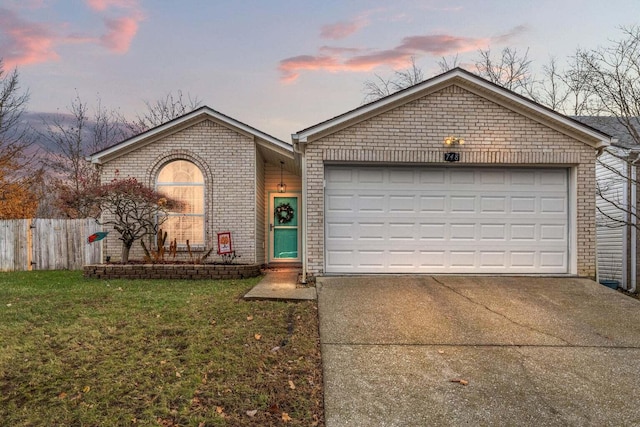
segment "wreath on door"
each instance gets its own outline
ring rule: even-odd
[[[294,210],[289,203],[283,203],[275,208],[275,216],[279,224],[286,224],[292,221],[294,214]]]

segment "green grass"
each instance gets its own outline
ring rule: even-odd
[[[79,426],[132,425],[191,426],[282,425],[288,417],[287,425],[322,425],[322,384],[316,306],[314,302],[294,303],[264,301],[247,302],[240,299],[259,279],[220,281],[117,280],[103,281],[82,278],[80,272],[55,271],[41,272],[0,273],[0,424],[15,426]],[[246,411],[257,411],[252,417]]]

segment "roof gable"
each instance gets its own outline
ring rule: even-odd
[[[447,72],[355,109],[300,131],[292,135],[293,144],[299,143],[306,144],[396,108],[452,85],[457,85],[466,90],[515,112],[519,113],[581,141],[595,148],[606,147],[610,142],[610,136],[600,131],[561,114],[529,99],[488,81],[460,68],[456,68]]]
[[[86,158],[93,163],[100,164],[121,156],[153,142],[205,120],[211,120],[221,125],[251,138],[258,144],[266,148],[293,158],[293,148],[291,144],[283,141],[223,114],[206,106],[204,106],[191,112],[134,136],[119,143],[90,155]]]

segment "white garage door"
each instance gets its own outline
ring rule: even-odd
[[[568,169],[399,167],[329,166],[325,172],[325,272],[331,273],[568,273]]]

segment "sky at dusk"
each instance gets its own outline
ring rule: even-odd
[[[538,69],[553,55],[562,62],[578,48],[595,48],[622,36],[619,27],[640,24],[640,0],[400,0],[388,1],[329,0],[317,1],[291,0],[0,0],[0,53],[6,71],[17,67],[23,87],[32,93],[28,109],[33,112],[63,112],[77,93],[91,104],[99,97],[105,107],[117,109],[130,118],[144,111],[144,100],[153,101],[178,90],[200,99],[203,104],[279,138],[290,141],[290,134],[359,106],[363,99],[363,83],[377,74],[387,77],[396,69],[405,69],[413,56],[428,78],[440,72],[436,61],[458,55],[461,64],[470,64],[480,48],[497,52],[508,46],[528,53]]]

